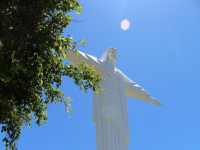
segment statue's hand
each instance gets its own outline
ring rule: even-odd
[[[155,104],[159,106],[161,106],[161,103],[155,98],[150,98],[150,100],[148,100]]]

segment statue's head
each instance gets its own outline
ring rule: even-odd
[[[116,48],[112,47],[109,48],[102,54],[101,59],[106,62],[110,59],[116,61],[117,55],[118,52]]]

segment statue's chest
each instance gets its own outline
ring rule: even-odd
[[[104,79],[111,80],[116,80],[114,81],[119,82],[119,77],[120,75],[118,71],[116,70],[112,70],[114,71],[109,70],[109,71],[101,73],[101,75]]]

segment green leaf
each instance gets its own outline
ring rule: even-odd
[[[83,48],[85,44],[85,40],[83,38],[81,41]]]
[[[15,70],[15,67],[14,66],[10,68],[10,70],[11,72]]]
[[[63,52],[63,58],[66,58],[66,54],[67,53]]]
[[[80,56],[80,55],[77,51],[76,55],[78,59]]]
[[[43,85],[43,80],[40,80],[40,85]]]
[[[14,59],[15,54],[15,50],[13,53],[12,51],[11,58]]]
[[[28,72],[27,68],[24,72],[26,75]]]
[[[98,94],[98,90],[97,91],[96,89],[95,94]]]
[[[5,83],[9,82],[11,79],[11,77],[7,75],[5,79],[4,80]]]
[[[104,94],[105,90],[103,89],[101,89],[101,94]]]
[[[70,40],[74,40],[74,38],[73,37],[69,37]]]

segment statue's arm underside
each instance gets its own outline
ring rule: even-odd
[[[128,97],[132,97],[145,101],[143,102],[147,102],[149,101],[155,104],[156,105],[161,106],[161,103],[159,101],[158,102],[156,98],[151,97],[149,93],[147,92],[134,82],[124,75],[125,84],[126,96]]]
[[[95,57],[92,56],[79,51],[78,50],[79,56],[80,57],[77,57],[76,52],[73,50],[68,50],[66,55],[66,59],[67,59],[75,65],[78,66],[78,63],[83,60],[84,62],[84,64],[88,64],[90,66],[94,66],[94,67],[98,74],[99,73],[103,72],[103,70],[101,68],[101,61]]]
[[[124,75],[125,83],[126,96],[129,97],[133,97],[144,101],[145,102],[151,101],[152,97],[151,99],[150,93],[149,93],[142,88],[137,84]]]

